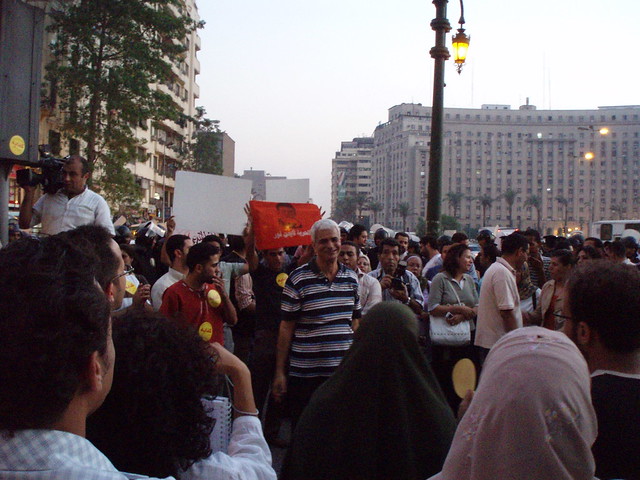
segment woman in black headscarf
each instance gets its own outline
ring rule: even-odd
[[[426,478],[439,471],[445,459],[456,428],[454,417],[431,370],[420,351],[417,338],[418,326],[414,315],[408,307],[397,303],[382,302],[371,309],[361,322],[351,349],[335,373],[316,391],[301,417],[293,436],[280,479],[401,479],[406,480]]]

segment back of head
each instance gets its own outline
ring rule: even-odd
[[[389,236],[388,232],[384,229],[383,228],[379,228],[374,234],[374,240],[382,240],[388,238]]]
[[[503,255],[510,255],[516,253],[520,249],[528,249],[528,241],[526,237],[518,232],[515,232],[507,236],[503,237],[502,236],[501,251]]]
[[[603,346],[610,351],[623,354],[637,351],[640,347],[640,273],[636,268],[621,264],[615,264],[606,260],[595,260],[582,263],[573,271],[567,283],[567,287],[572,323],[576,328],[579,322],[584,322],[597,333]]]
[[[420,241],[421,244],[427,246],[425,245],[429,245],[431,249],[437,249],[437,238],[433,235],[427,235],[423,237],[422,237]]]
[[[532,228],[527,228],[524,232],[523,234],[527,237],[531,237],[538,243],[542,242],[541,241],[541,237],[540,233],[536,230]]]
[[[229,235],[228,238],[228,242],[229,246],[232,251],[241,252],[245,250],[245,242],[242,236],[240,235]]]
[[[296,428],[282,478],[426,478],[438,472],[448,450],[455,427],[455,421],[432,372],[418,346],[418,328],[415,316],[408,307],[397,303],[383,302],[374,306],[363,318],[355,336],[353,345],[336,371],[315,393],[302,415]]]
[[[570,250],[562,249],[558,249],[551,252],[550,257],[555,258],[564,266],[572,266],[576,264],[576,258]]]
[[[637,249],[638,247],[638,243],[636,239],[631,236],[627,236],[622,238],[621,237],[620,242],[626,247],[624,248],[633,249]]]
[[[442,247],[446,245],[450,245],[452,243],[451,239],[452,238],[447,235],[442,235],[437,239],[438,249],[440,251],[442,251]]]
[[[217,255],[221,253],[218,247],[209,243],[202,242],[191,247],[187,256],[186,263],[188,268],[190,272],[195,270],[196,265],[201,265],[207,262],[211,256]]]
[[[84,225],[68,231],[58,234],[84,250],[86,255],[94,255],[96,260],[97,269],[96,274],[96,279],[102,288],[106,290],[108,283],[112,279],[119,273],[118,268],[120,263],[119,256],[112,248],[113,240],[108,230],[103,227],[95,225]]]
[[[464,242],[468,240],[468,237],[466,233],[462,232],[455,232],[451,238],[452,243],[460,243]]]
[[[30,428],[48,428],[61,417],[76,393],[84,389],[83,379],[91,355],[95,352],[105,355],[110,315],[109,303],[96,284],[94,278],[93,259],[64,238],[53,236],[41,240],[27,239],[14,242],[0,251],[0,430],[14,430]]]
[[[514,478],[531,480],[556,479],[592,479],[596,466],[590,449],[597,435],[597,422],[591,402],[589,372],[585,361],[573,342],[563,334],[540,327],[527,327],[515,330],[502,337],[491,350],[483,367],[482,377],[470,407],[458,426],[455,437],[440,478],[448,480],[474,479],[481,480]]]
[[[117,353],[117,369],[111,392],[100,409],[88,419],[87,438],[110,459],[119,470],[138,473],[156,477],[177,476],[197,460],[208,457],[211,453],[209,436],[214,424],[201,400],[204,395],[211,395],[215,390],[215,371],[207,345],[192,327],[160,317],[130,316],[114,320],[113,339]]]
[[[626,258],[626,248],[624,244],[620,241],[614,241],[609,245],[608,250],[608,254],[615,259],[622,259]]]

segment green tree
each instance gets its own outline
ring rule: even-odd
[[[556,199],[563,209],[563,235],[566,236],[568,232],[568,214],[569,200],[566,198],[562,196],[557,196]]]
[[[206,110],[202,107],[198,107],[195,122],[196,128],[193,134],[193,141],[190,147],[190,155],[188,165],[189,169],[197,172],[221,175],[223,171],[221,146],[222,142],[222,132],[219,127],[219,121],[206,118]]]
[[[476,198],[482,209],[482,227],[486,226],[486,213],[488,209],[490,209],[494,200],[489,194],[484,194]]]
[[[370,209],[373,215],[373,224],[379,223],[377,221],[377,217],[378,213],[382,211],[384,207],[384,205],[380,202],[374,201],[370,201],[368,205],[369,211]]]
[[[457,231],[461,230],[461,226],[456,217],[445,215],[441,215],[441,225],[442,231],[449,230],[453,230]]]
[[[345,197],[337,200],[336,205],[335,212],[332,212],[332,217],[337,221],[348,221],[353,223],[355,218],[356,210],[356,205],[350,197]]]
[[[416,235],[421,238],[427,234],[427,227],[425,219],[423,217],[419,217],[417,220],[416,225]]]
[[[541,225],[540,220],[541,220],[540,216],[542,205],[542,198],[537,195],[532,195],[525,200],[524,206],[527,207],[535,208],[537,215],[537,221],[536,223],[538,232],[541,232]]]
[[[445,200],[448,201],[450,208],[451,208],[453,217],[457,218],[459,217],[458,213],[463,199],[464,198],[464,194],[460,192],[448,192],[445,196]]]
[[[146,1],[122,0],[83,0],[71,2],[56,2],[50,13],[52,24],[47,28],[55,34],[51,49],[53,59],[47,67],[47,77],[52,89],[56,91],[63,120],[62,131],[67,136],[83,140],[86,144],[85,155],[100,178],[99,184],[102,189],[126,180],[125,192],[135,191],[133,177],[123,173],[127,163],[136,160],[136,150],[140,143],[135,134],[136,127],[145,127],[149,120],[157,122],[168,120],[182,123],[186,121],[172,95],[161,91],[152,85],[161,84],[173,85],[172,66],[182,62],[186,35],[199,25],[186,15],[174,13],[184,11],[181,0],[150,0]],[[120,198],[115,190],[107,196],[123,202],[129,193]]]
[[[359,192],[351,196],[351,198],[355,206],[357,214],[357,220],[359,224],[362,220],[362,211],[366,206],[369,199],[368,195],[363,192]]]
[[[407,218],[412,214],[410,204],[407,202],[401,202],[396,207],[395,211],[402,219],[402,227],[403,231],[407,231]]]
[[[512,216],[513,206],[518,195],[518,192],[509,187],[502,195],[502,197],[505,201],[507,205],[508,209],[508,222],[509,226],[513,226],[513,218]]]

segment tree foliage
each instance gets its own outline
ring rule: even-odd
[[[456,217],[442,214],[441,219],[441,227],[442,231],[448,230],[452,230],[457,231],[461,230],[461,224],[457,221]]]
[[[57,96],[62,119],[62,130],[65,136],[83,140],[86,145],[85,155],[93,166],[95,172],[102,175],[101,185],[112,185],[123,179],[127,181],[127,192],[121,199],[113,191],[111,197],[123,201],[135,184],[123,171],[127,163],[135,161],[139,141],[134,134],[137,127],[146,128],[149,119],[156,122],[167,120],[182,123],[181,110],[170,94],[155,88],[156,84],[172,84],[172,65],[178,66],[183,58],[185,37],[198,25],[184,13],[181,0],[83,0],[72,2],[57,2],[50,12],[52,22],[48,29],[56,35],[51,45],[52,61],[47,67],[47,78]]]
[[[509,226],[513,226],[513,217],[512,219],[513,206],[518,195],[518,192],[509,187],[502,195],[502,197],[505,201],[507,205],[508,209],[508,218]]]
[[[540,217],[542,205],[542,198],[537,195],[532,195],[525,200],[524,206],[527,207],[535,208],[537,215],[537,228],[538,232],[542,233],[541,230],[541,226]]]
[[[488,209],[490,209],[494,200],[489,194],[485,194],[478,197],[477,196],[477,200],[480,205],[482,209],[482,227],[486,226],[486,217],[487,217],[486,213]]]
[[[338,199],[336,203],[336,207],[334,212],[332,212],[332,216],[337,222],[344,221],[348,221],[354,223],[356,212],[356,205],[352,198],[348,197],[343,197],[345,198]]]
[[[458,218],[458,214],[461,204],[461,203],[464,198],[464,194],[460,192],[448,192],[445,196],[445,200],[448,201],[453,217]]]
[[[197,172],[221,175],[223,173],[222,156],[222,132],[219,127],[219,121],[206,118],[206,112],[202,106],[197,108],[198,113],[195,119],[196,129],[193,135],[193,141],[191,145],[190,158],[187,166],[189,169]]]
[[[421,238],[425,236],[427,233],[427,225],[425,220],[422,216],[417,219],[416,226],[416,235]]]
[[[396,207],[395,211],[402,219],[402,230],[407,232],[407,218],[412,215],[410,203],[406,202],[401,202]]]
[[[384,209],[384,205],[380,202],[374,201],[370,201],[368,205],[369,210],[372,212],[373,218],[372,223],[374,224],[378,223],[378,220],[377,215]]]

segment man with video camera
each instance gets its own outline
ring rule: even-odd
[[[103,197],[87,188],[86,183],[91,174],[88,161],[80,156],[74,155],[67,158],[61,170],[60,177],[62,187],[54,193],[46,193],[34,203],[36,186],[24,185],[25,195],[20,207],[19,220],[19,227],[25,229],[42,223],[41,233],[52,235],[88,224],[101,226],[107,229],[111,234],[115,235],[109,207]]]
[[[416,315],[420,315],[423,311],[423,306],[424,298],[420,287],[419,280],[410,272],[406,270],[406,262],[400,262],[399,243],[394,239],[386,238],[380,244],[379,263],[378,268],[368,274],[379,280],[382,290],[382,297],[384,301],[394,301],[404,303],[412,309]]]

